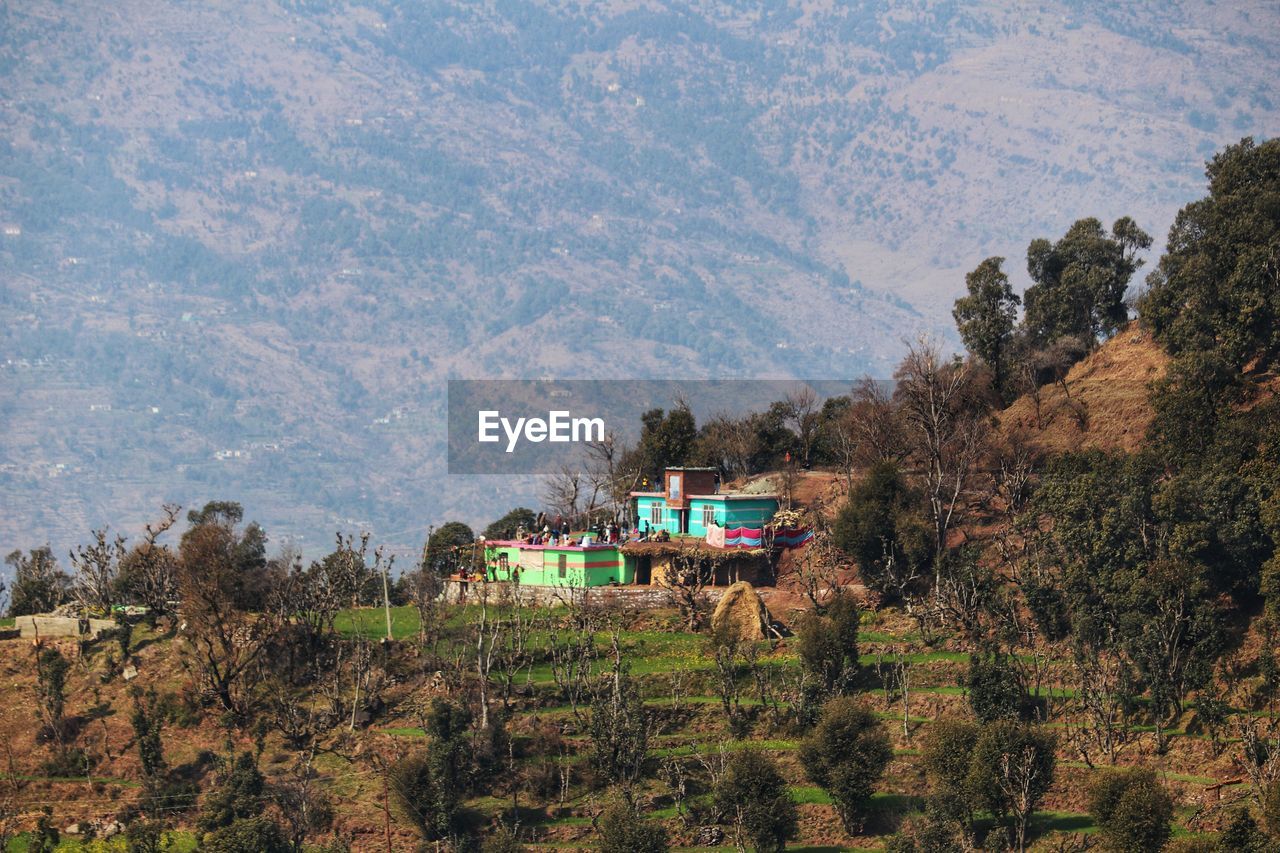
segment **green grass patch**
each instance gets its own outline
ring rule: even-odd
[[[109,839],[97,839],[90,841],[83,841],[74,837],[64,837],[55,849],[59,853],[126,853],[128,846],[126,839],[122,835]],[[169,853],[191,853],[197,849],[198,841],[194,833],[183,831],[166,831],[164,837]],[[31,833],[22,833],[10,839],[5,853],[28,853],[32,848],[33,837]]]

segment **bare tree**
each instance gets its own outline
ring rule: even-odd
[[[550,616],[546,627],[547,653],[554,681],[570,707],[575,719],[581,719],[581,708],[590,695],[593,664],[599,656],[594,637],[599,627],[596,610],[587,603],[584,590],[577,592],[571,589],[564,599],[568,612],[562,617]]]
[[[172,615],[177,598],[177,556],[166,546],[159,543],[159,538],[173,527],[182,508],[175,504],[165,504],[161,509],[163,516],[159,521],[146,524],[143,540],[124,557],[121,564],[121,573],[128,578],[130,590],[147,609],[148,619],[153,621],[162,616]]]
[[[805,385],[785,396],[786,424],[797,435],[799,463],[803,468],[808,468],[812,460],[812,453],[818,438],[821,425],[819,397],[812,387]]]
[[[431,568],[425,545],[419,562],[408,578],[408,586],[412,603],[417,613],[419,626],[419,645],[425,650],[429,648],[434,652],[440,639],[442,624],[442,604],[441,600],[444,590],[444,582],[438,573]]]
[[[527,604],[528,593],[519,585],[518,574],[512,582],[503,584],[499,595],[500,617],[496,620],[499,624],[493,668],[499,674],[502,704],[505,709],[509,709],[517,681],[523,674],[527,679],[534,660],[532,637],[535,619]]]
[[[707,462],[721,469],[730,479],[745,476],[753,472],[756,461],[763,450],[757,422],[759,415],[751,415],[741,418],[735,418],[730,415],[722,413],[714,416],[703,424],[700,447],[709,458]]]
[[[883,383],[865,377],[854,386],[847,417],[847,424],[859,454],[857,460],[862,466],[882,461],[899,463],[909,455],[910,448],[902,413]]]
[[[274,799],[286,823],[290,842],[294,850],[303,850],[306,837],[326,832],[333,823],[334,812],[331,804],[317,783],[317,776],[313,767],[317,749],[314,744],[298,755],[287,776],[275,782],[273,786]]]
[[[695,632],[701,630],[705,619],[707,607],[704,594],[705,587],[713,583],[717,566],[731,556],[726,553],[702,550],[696,543],[682,541],[668,545],[668,567],[658,583],[666,590],[673,605],[678,609],[685,621],[688,630]]]
[[[119,575],[121,561],[125,554],[125,539],[119,536],[109,541],[105,528],[93,532],[94,542],[87,546],[79,546],[71,552],[70,557],[75,573],[72,589],[74,598],[82,610],[109,614],[114,603],[116,581]]]
[[[963,497],[977,469],[989,430],[986,420],[987,406],[973,377],[973,369],[958,358],[944,359],[937,345],[923,338],[912,345],[895,375],[898,382],[895,395],[913,442],[913,451],[918,460],[933,529],[935,588],[939,589],[947,554],[947,541]]]
[[[1110,765],[1114,766],[1120,747],[1128,738],[1128,706],[1133,699],[1134,681],[1130,666],[1117,651],[1120,642],[1112,636],[1106,642],[1089,649],[1078,647],[1073,657],[1073,668],[1077,689],[1077,700],[1086,717],[1085,734],[1091,739],[1094,746],[1102,751]],[[1082,744],[1080,751],[1085,761],[1092,766],[1087,750]]]
[[[823,613],[826,603],[839,588],[839,570],[841,559],[840,551],[835,547],[821,511],[815,509],[812,516],[814,522],[813,537],[794,557],[795,579],[816,612]]]
[[[601,495],[604,485],[584,471],[569,465],[562,465],[559,469],[547,476],[543,486],[543,502],[549,509],[562,515],[572,524],[584,516],[589,517],[599,508]]]
[[[1044,780],[1040,778],[1044,768],[1036,747],[1029,745],[1016,752],[1002,754],[999,759],[998,771],[995,775],[996,783],[1007,804],[1013,821],[1015,847],[1021,853],[1026,850],[1026,836],[1030,819],[1043,794]]]
[[[630,511],[630,493],[638,488],[642,474],[640,466],[626,463],[631,455],[631,449],[622,444],[615,434],[610,430],[601,441],[591,442],[586,445],[587,463],[587,475],[591,485],[591,492],[607,496],[610,515],[615,520],[624,519]]]

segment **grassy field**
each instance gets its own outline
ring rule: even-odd
[[[967,692],[963,685],[970,653],[945,637],[925,646],[907,620],[888,614],[866,614],[859,636],[862,694],[893,738],[895,760],[874,799],[878,831],[885,831],[923,810],[923,778],[914,767],[928,730],[937,719],[967,714]],[[646,706],[660,712],[682,707],[686,723],[651,737],[649,755],[654,767],[664,759],[704,757],[720,750],[760,749],[776,756],[791,784],[792,797],[801,808],[827,815],[828,826],[838,826],[828,795],[805,779],[797,758],[798,734],[772,734],[761,720],[745,740],[726,736],[716,684],[715,663],[704,636],[652,627],[641,627],[619,633],[624,661],[639,684]],[[1221,779],[1180,750],[1178,742],[1208,744],[1208,735],[1173,725],[1165,731],[1173,745],[1168,756],[1153,755],[1153,726],[1139,721],[1129,727],[1130,762],[1153,766],[1183,799],[1174,832],[1178,837],[1197,836],[1201,831],[1188,825],[1199,790]],[[1089,782],[1112,769],[1096,761],[1093,767],[1060,749],[1057,786],[1031,825],[1037,849],[1052,849],[1068,835],[1088,835],[1097,829],[1082,807]],[[515,705],[512,726],[521,731],[522,721],[557,721],[574,729],[574,708],[560,701],[550,664],[542,661],[522,670],[515,679],[525,698]],[[535,847],[551,849],[582,849],[591,821],[581,813],[556,814],[552,808],[535,821],[543,835]],[[1076,697],[1078,689],[1067,683],[1068,660],[1047,655],[1039,662],[1046,668],[1042,691],[1059,710]],[[345,634],[380,638],[386,627],[381,609],[342,613],[338,625]],[[793,646],[787,643],[759,643],[759,664],[766,668],[784,668],[798,665]],[[380,726],[379,731],[411,748],[425,736],[417,722],[402,718]],[[850,839],[849,845],[795,842],[787,850],[875,850],[884,840],[883,834]],[[879,677],[896,660],[913,672],[905,718],[901,695]],[[418,636],[417,614],[411,607],[393,608],[393,631],[398,639]],[[564,736],[571,745],[570,765],[589,765],[589,739],[582,733]],[[650,784],[651,817],[675,821],[676,807],[664,803],[655,782]],[[447,619],[451,629],[463,628],[475,614],[474,608],[456,608]],[[1079,723],[1056,717],[1046,726],[1063,736]],[[483,799],[472,802],[471,807],[498,813],[507,804]],[[745,709],[761,705],[748,686],[739,700]],[[685,681],[684,692],[676,700],[669,695],[673,678]],[[594,671],[606,672],[611,663],[603,654]],[[601,649],[607,648],[610,636],[602,632],[595,637]],[[578,810],[586,802],[578,798],[567,804]]]
[[[118,835],[110,839],[99,839],[88,841],[72,838],[62,839],[54,849],[58,853],[127,853],[129,847],[125,838]],[[191,853],[197,849],[198,841],[194,833],[175,831],[165,833],[163,842],[166,853]],[[26,853],[33,848],[33,839],[30,833],[23,833],[9,840],[5,853]]]

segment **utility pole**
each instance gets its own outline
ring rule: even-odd
[[[388,577],[390,565],[394,563],[394,555],[384,563],[382,559],[381,546],[380,546],[377,553],[377,562],[382,566],[382,582],[384,598],[384,608],[386,624],[386,642],[389,643],[393,640],[392,623],[392,619],[389,600],[389,584]]]

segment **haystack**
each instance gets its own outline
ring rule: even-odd
[[[772,617],[760,597],[751,584],[745,581],[740,581],[731,585],[725,592],[713,613],[711,621],[712,629],[718,634],[722,631],[732,631],[744,640],[752,641],[765,639],[772,634]]]

